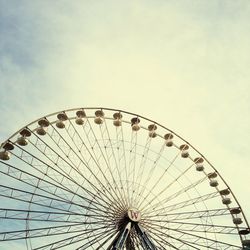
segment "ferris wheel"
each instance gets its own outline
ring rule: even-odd
[[[241,207],[231,190],[220,174],[198,150],[174,132],[154,121],[139,115],[117,109],[101,108],[77,108],[54,113],[43,117],[23,127],[0,146],[0,248],[4,250],[11,249],[45,250],[50,249],[104,249],[108,250],[119,249],[142,249],[146,250],[175,249],[187,250],[200,249],[250,249],[249,226]]]

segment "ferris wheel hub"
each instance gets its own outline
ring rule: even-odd
[[[141,213],[138,209],[134,208],[129,208],[127,212],[127,214],[130,220],[134,222],[139,222],[141,219]]]

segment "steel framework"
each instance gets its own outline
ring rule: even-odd
[[[0,145],[0,247],[5,250],[14,248],[43,250],[48,249],[118,249],[142,249],[146,250],[175,249],[191,250],[196,249],[246,249],[250,248],[249,225],[235,196],[221,175],[202,154],[189,143],[171,130],[154,121],[137,114],[115,109],[97,107],[93,108],[80,108],[61,111],[42,117],[22,128]]]

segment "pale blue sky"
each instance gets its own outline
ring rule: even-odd
[[[143,1],[44,1],[0,0],[0,141],[4,140],[22,126],[37,118],[49,113],[73,107],[101,106],[119,108],[144,115],[157,121],[177,132],[199,149],[215,166],[232,188],[250,220],[249,182],[250,176],[250,158],[249,154],[250,128],[249,110],[250,106],[250,56],[250,1],[219,0],[201,1],[160,1],[147,0]]]

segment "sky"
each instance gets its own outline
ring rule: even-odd
[[[218,0],[203,1],[189,0],[159,0],[129,1],[113,0],[99,1],[39,0],[35,1],[15,0],[0,0],[0,142],[5,140],[20,128],[38,118],[57,111],[79,107],[107,107],[121,109],[143,115],[164,125],[183,137],[204,154],[221,174],[235,194],[249,220],[250,216],[249,182],[250,178],[250,118],[249,114],[250,104],[250,14],[250,1]]]

